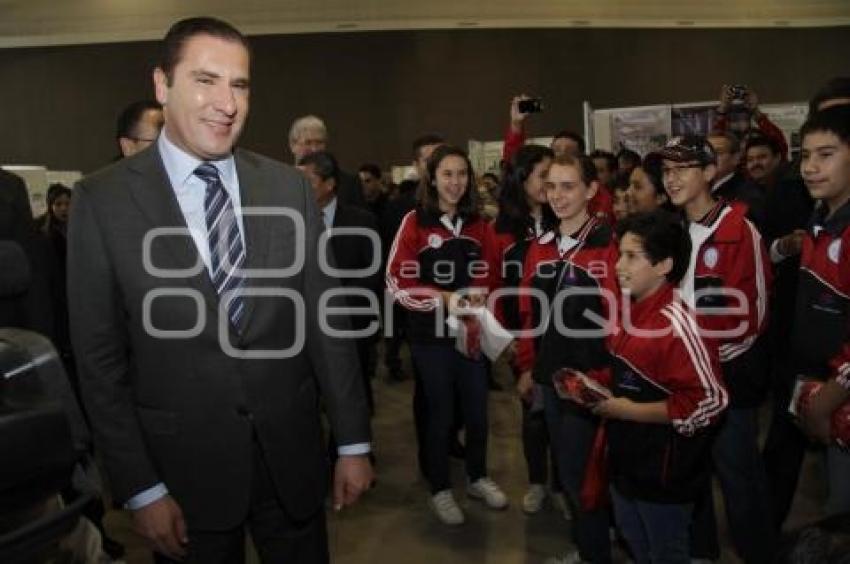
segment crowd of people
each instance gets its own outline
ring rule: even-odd
[[[368,416],[376,410],[371,381],[382,361],[390,383],[407,379],[400,350],[409,345],[419,470],[428,483],[430,506],[439,522],[457,527],[467,520],[450,484],[450,456],[464,458],[467,495],[498,511],[511,502],[488,472],[488,398],[494,365],[476,346],[460,347],[446,320],[458,320],[470,335],[488,330],[478,312],[485,307],[517,338],[502,357],[514,374],[528,482],[521,509],[536,514],[550,494],[569,516],[574,550],[557,562],[611,562],[613,526],[635,562],[717,561],[720,557],[712,482],[718,480],[735,553],[747,563],[773,562],[808,444],[820,444],[826,456],[827,516],[850,514],[850,454],[834,416],[850,398],[850,102],[850,78],[833,79],[815,95],[800,135],[800,157],[790,162],[786,137],[758,108],[756,92],[723,87],[711,132],[673,137],[657,152],[589,150],[580,134],[564,129],[548,147],[525,143],[529,119],[516,96],[511,102],[501,170],[477,176],[465,151],[432,132],[412,142],[413,175],[395,186],[377,164],[364,163],[354,175],[343,170],[328,146],[328,128],[317,115],[298,118],[289,131],[289,147],[297,170],[233,147],[247,111],[248,51],[243,36],[225,23],[203,18],[179,22],[169,33],[155,80],[157,100],[133,103],[119,116],[116,140],[121,153],[112,167],[85,179],[75,188],[51,186],[45,215],[35,220],[25,248],[44,252],[53,322],[47,327],[90,420],[118,503],[133,511],[137,527],[165,563],[190,555],[197,562],[229,561],[241,538],[220,531],[248,524],[264,560],[295,555],[306,563],[328,558],[323,517],[316,517],[326,478],[320,467],[331,461],[334,507],[351,504],[372,481]],[[274,205],[295,209],[306,225],[307,255],[304,271],[282,285],[300,292],[318,310],[320,290],[339,286],[348,291],[326,301],[339,339],[312,325],[293,361],[254,361],[237,353],[267,350],[298,339],[275,328],[293,312],[287,305],[264,309],[233,289],[275,295],[276,283],[251,280],[228,269],[277,267],[298,254],[282,242],[296,232],[238,213],[241,206]],[[140,333],[141,295],[157,285],[141,273],[143,215],[157,225],[196,227],[188,241],[155,255],[214,305],[222,297],[221,321],[202,322],[189,347]],[[150,306],[151,321],[178,333],[186,305]],[[269,527],[305,534],[297,551],[276,545]],[[326,451],[311,421],[318,418],[317,381],[329,425]],[[223,483],[221,511],[210,511],[197,489]],[[822,384],[808,402],[790,412],[801,379]],[[199,486],[187,466],[215,464],[219,472]],[[764,448],[759,443],[759,412],[768,403],[771,416]],[[214,391],[193,390],[206,371],[221,376]],[[281,369],[299,375],[282,389],[270,381]],[[591,399],[567,393],[576,381],[599,393]],[[212,353],[223,330],[236,353]],[[277,496],[285,518],[260,507]],[[199,256],[205,268],[191,273],[183,259]],[[4,325],[27,325],[25,317],[4,317]],[[117,559],[122,548],[110,540],[105,546]],[[167,186],[160,201],[146,188]],[[274,409],[299,413],[278,421]],[[268,185],[257,196],[244,185]],[[88,516],[99,525],[102,506]]]

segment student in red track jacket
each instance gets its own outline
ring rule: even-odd
[[[565,367],[589,373],[607,368],[609,359],[605,346],[606,321],[616,312],[618,293],[614,276],[617,249],[610,227],[588,213],[587,207],[597,188],[595,167],[587,156],[556,158],[549,170],[545,184],[549,206],[544,208],[544,234],[531,245],[527,254],[520,300],[520,314],[527,333],[519,340],[516,361],[520,373],[519,390],[530,390],[535,382],[542,385],[545,413],[562,487],[569,496],[574,512],[574,535],[580,560],[598,563],[611,562],[608,509],[581,510],[578,501],[586,464],[599,422],[598,418],[585,409],[557,398],[552,382],[553,372]],[[531,329],[540,326],[543,330],[539,336],[532,336]],[[531,291],[545,298],[532,300]]]
[[[505,170],[499,194],[499,214],[493,223],[501,265],[502,289],[519,289],[527,252],[532,242],[542,234],[543,207],[547,205],[544,182],[554,155],[550,148],[534,145],[526,145],[518,150]],[[542,509],[546,496],[546,487],[549,475],[549,436],[542,410],[542,396],[538,387],[537,393],[528,393],[520,397],[522,413],[522,444],[528,472],[529,488],[523,498],[522,507],[526,513],[536,513]],[[519,314],[519,300],[517,295],[506,295],[495,302],[496,310],[501,323],[507,329],[517,331],[522,329]],[[553,491],[557,490],[558,478],[553,475]],[[512,367],[515,377],[520,376],[515,363]]]
[[[793,341],[795,369],[801,378],[822,380],[824,384],[812,398],[808,411],[804,413],[803,426],[809,435],[823,443],[830,443],[830,429],[833,412],[850,398],[850,105],[822,110],[811,117],[801,130],[802,146],[801,173],[810,193],[819,203],[803,243],[796,315],[794,320]],[[827,470],[829,489],[826,511],[830,515],[850,512],[850,454],[831,443],[827,450]]]
[[[502,509],[508,504],[505,495],[486,473],[487,432],[487,374],[484,359],[466,357],[455,349],[455,339],[450,336],[445,321],[449,313],[456,313],[461,300],[480,306],[497,279],[499,264],[492,227],[478,215],[473,171],[466,153],[459,149],[444,145],[435,149],[429,160],[417,207],[406,215],[390,249],[387,271],[387,286],[397,302],[409,310],[408,329],[412,358],[420,374],[425,399],[426,443],[425,467],[432,494],[431,505],[439,519],[447,525],[461,525],[465,517],[453,497],[449,477],[449,449],[454,413],[454,402],[461,402],[466,432],[466,468],[469,481],[467,491],[470,496],[482,499],[492,508]]]
[[[691,241],[677,218],[664,210],[646,214],[631,215],[617,226],[620,244],[617,274],[624,297],[618,332],[608,343],[613,357],[611,386],[614,398],[597,403],[594,412],[607,418],[609,470],[616,518],[636,562],[689,562],[689,529],[693,506],[710,479],[710,435],[704,431],[714,423],[727,404],[727,394],[721,383],[716,351],[712,354],[700,335],[692,312],[679,298],[675,288],[688,267]]]
[[[723,376],[729,395],[729,408],[719,428],[713,447],[714,464],[726,502],[726,510],[733,542],[740,557],[748,562],[769,562],[774,548],[774,531],[764,468],[757,441],[757,410],[764,397],[767,386],[767,369],[763,341],[759,338],[765,331],[768,294],[771,280],[770,263],[759,233],[745,216],[746,207],[714,200],[709,186],[716,172],[716,156],[710,144],[701,136],[673,137],[662,150],[664,182],[671,203],[684,212],[692,244],[689,267],[680,285],[683,298],[696,312],[703,337],[717,341]],[[704,533],[714,521],[710,503],[705,503],[706,514],[697,510],[695,530]]]

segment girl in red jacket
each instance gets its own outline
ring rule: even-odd
[[[554,155],[551,149],[536,145],[527,145],[520,148],[513,156],[509,165],[505,170],[499,194],[499,214],[494,222],[494,226],[501,265],[502,288],[516,289],[520,286],[526,254],[533,241],[542,234],[543,209],[547,204],[544,183]],[[522,413],[522,444],[528,472],[529,487],[522,501],[523,511],[530,514],[540,511],[546,498],[546,487],[549,475],[549,436],[542,410],[542,396],[538,387],[536,391],[520,397]],[[506,294],[496,302],[496,308],[500,321],[505,328],[514,331],[522,329],[519,317],[519,296]],[[557,476],[553,476],[553,491],[557,491]],[[514,364],[514,373],[518,378],[519,372]]]
[[[609,359],[605,346],[606,321],[616,312],[618,293],[613,274],[617,251],[611,227],[589,214],[588,207],[598,187],[595,167],[588,157],[557,157],[550,167],[544,184],[549,205],[544,208],[544,234],[532,243],[526,256],[520,300],[520,311],[525,331],[519,340],[516,361],[520,374],[518,385],[523,394],[529,393],[535,383],[541,385],[545,415],[561,484],[572,506],[575,523],[573,530],[580,560],[598,563],[611,562],[608,509],[583,510],[578,506],[579,492],[599,419],[587,410],[558,399],[553,386],[553,374],[563,367],[587,373],[607,368]]]
[[[420,188],[418,206],[405,216],[390,249],[387,271],[387,287],[397,301],[408,310],[408,335],[413,360],[421,379],[425,402],[425,459],[426,475],[431,487],[431,505],[438,518],[447,525],[461,525],[464,521],[464,514],[453,497],[449,477],[449,453],[456,401],[460,402],[465,423],[467,486],[468,496],[483,500],[490,508],[501,509],[507,506],[506,496],[488,476],[486,471],[488,382],[485,361],[478,355],[467,356],[458,352],[446,324],[448,314],[461,314],[460,305],[481,306],[498,277],[498,259],[492,227],[478,215],[473,169],[466,153],[457,148],[444,145],[435,149],[427,164],[427,173]]]

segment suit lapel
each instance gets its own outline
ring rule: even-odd
[[[132,178],[129,188],[131,196],[152,227],[171,227],[187,229],[187,225],[161,160],[157,146],[153,144],[150,149],[146,151],[130,165],[129,169],[137,174]],[[193,239],[188,233],[184,235],[163,236],[157,244],[170,252],[179,268],[188,268],[201,260]],[[206,267],[198,273],[186,279],[203,294],[210,309],[216,311],[218,303],[218,295],[210,281]]]
[[[266,191],[274,189],[263,176],[258,163],[253,156],[237,149],[234,154],[236,169],[239,181],[241,203],[243,210],[243,224],[245,232],[246,254],[246,269],[251,270],[263,269],[267,266],[268,240],[267,218],[263,212],[251,209],[269,205],[275,199],[267,197]],[[246,331],[251,321],[257,299],[245,299],[244,327]],[[245,288],[255,287],[263,284],[263,279],[247,276],[245,282]]]

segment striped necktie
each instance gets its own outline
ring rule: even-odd
[[[220,298],[226,298],[228,292],[238,291],[244,285],[244,279],[238,271],[244,267],[246,255],[236,216],[234,211],[232,202],[220,178],[217,168],[210,163],[202,163],[193,174],[205,182],[207,186],[204,203],[210,255],[211,280]],[[227,315],[234,327],[238,329],[244,309],[244,301],[241,295],[236,294],[227,304]]]

